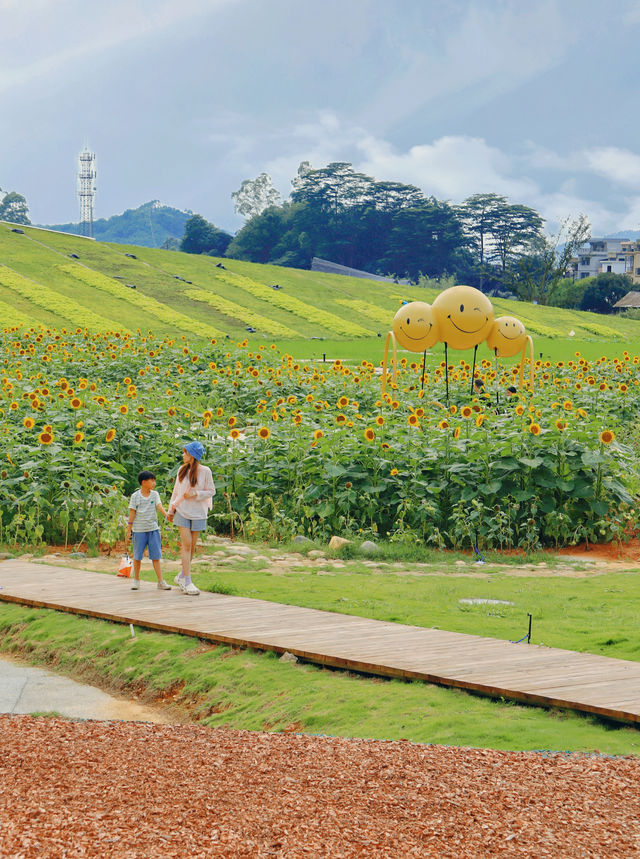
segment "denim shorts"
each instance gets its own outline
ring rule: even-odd
[[[173,524],[179,527],[183,527],[188,528],[192,531],[205,531],[207,522],[206,518],[198,519],[188,519],[183,516],[177,511],[175,511],[173,522]]]
[[[145,548],[148,548],[148,556],[150,560],[159,560],[162,558],[161,545],[161,531],[158,529],[153,531],[139,532],[133,532],[132,536],[133,544],[133,558],[137,561],[141,561],[144,555]]]

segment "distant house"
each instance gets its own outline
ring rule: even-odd
[[[626,295],[613,305],[614,309],[624,310],[625,309],[635,309],[640,308],[640,292],[636,291],[629,291]]]
[[[321,272],[341,275],[399,284],[409,285],[410,281],[403,279],[395,279],[378,275],[339,264],[319,258],[313,256],[311,266],[311,271]]]
[[[628,246],[637,244],[625,238],[594,238],[584,243],[578,250],[576,256],[571,261],[570,275],[575,279],[582,279],[596,276],[601,273],[630,274],[629,265],[629,251]]]

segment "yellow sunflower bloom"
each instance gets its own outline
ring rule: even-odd
[[[261,439],[265,440],[269,438],[271,434],[269,429],[268,428],[263,426],[259,429],[258,434],[258,435]]]
[[[615,439],[615,435],[613,431],[609,430],[604,430],[600,435],[600,440],[603,444],[607,445],[611,443]]]
[[[366,428],[363,434],[365,439],[365,440],[370,442],[374,440],[375,438],[375,433],[373,429],[371,428]]]
[[[108,443],[112,442],[115,437],[116,433],[116,429],[112,428],[107,431],[107,432],[105,436],[105,441]]]

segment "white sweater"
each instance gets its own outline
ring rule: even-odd
[[[212,506],[212,498],[216,492],[210,468],[198,463],[197,478],[194,488],[197,492],[197,497],[185,499],[184,495],[191,487],[188,473],[182,481],[177,474],[169,506],[169,514],[177,510],[184,517],[188,519],[206,519],[209,511]]]

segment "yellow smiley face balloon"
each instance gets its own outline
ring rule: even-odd
[[[526,340],[526,335],[525,326],[517,318],[509,316],[504,316],[496,319],[487,340],[487,345],[489,349],[494,350],[498,357],[512,357],[519,353],[524,347]]]
[[[433,345],[439,340],[437,323],[430,305],[419,301],[415,301],[403,305],[398,311],[393,319],[392,328],[396,340],[401,347],[412,352],[422,352]]]
[[[461,350],[472,348],[485,340],[491,330],[494,319],[494,311],[490,300],[480,291],[470,286],[460,285],[446,289],[435,298],[432,307],[434,315],[439,325],[440,340],[444,342],[451,348]]]

